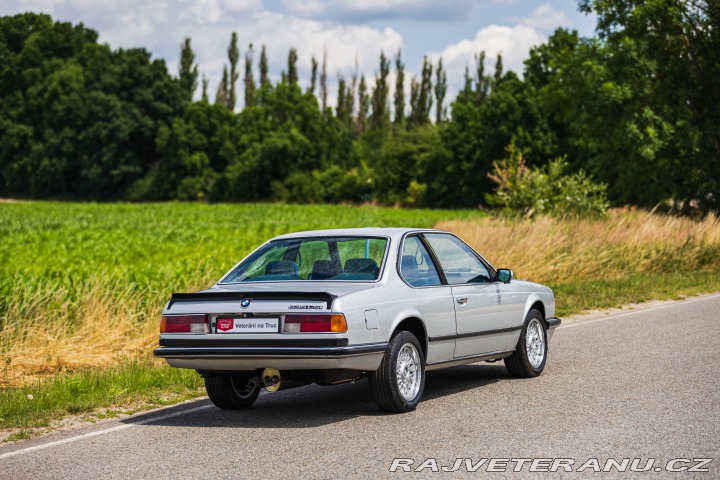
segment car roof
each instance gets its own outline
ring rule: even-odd
[[[386,227],[366,227],[362,228],[344,228],[304,231],[281,235],[273,239],[285,239],[307,237],[351,236],[356,237],[384,237],[399,238],[408,233],[413,232],[438,232],[447,233],[443,231],[433,229]]]

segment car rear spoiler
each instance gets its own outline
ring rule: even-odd
[[[327,292],[284,292],[280,291],[266,292],[224,292],[211,291],[207,292],[183,293],[173,293],[167,308],[171,308],[174,303],[192,301],[239,301],[246,298],[253,300],[298,300],[296,301],[309,300],[322,301],[326,302],[328,309],[331,309],[333,301],[338,297]]]

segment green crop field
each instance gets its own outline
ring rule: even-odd
[[[273,236],[290,231],[339,227],[388,226],[440,227],[457,233],[499,266],[514,268],[522,278],[544,282],[555,289],[559,315],[653,299],[661,299],[720,290],[720,223],[713,215],[699,221],[635,211],[613,211],[608,218],[597,220],[504,220],[487,216],[479,211],[422,210],[340,205],[301,206],[273,204],[214,205],[175,203],[149,204],[107,204],[40,202],[0,203],[0,389],[0,430],[36,427],[68,414],[93,411],[100,407],[144,408],[202,394],[201,381],[195,372],[170,369],[151,357],[157,343],[159,314],[172,291],[190,291],[208,287],[251,250]],[[25,434],[15,429],[12,439]]]
[[[466,211],[409,210],[368,206],[300,206],[267,204],[211,205],[174,203],[156,204],[98,204],[34,202],[0,204],[0,351],[5,365],[2,381],[5,385],[17,385],[34,376],[116,363],[117,358],[139,358],[152,349],[161,306],[173,291],[184,291],[207,287],[245,255],[272,236],[293,231],[324,228],[376,226],[405,226],[428,227],[443,219],[479,217],[481,213]]]

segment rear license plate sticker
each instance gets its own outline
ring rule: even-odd
[[[218,317],[216,320],[216,329],[217,333],[279,333],[279,318],[256,318],[258,317],[248,318]]]

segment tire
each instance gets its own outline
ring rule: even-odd
[[[423,394],[425,382],[425,361],[422,348],[418,340],[411,332],[401,331],[396,333],[391,340],[387,351],[378,370],[369,375],[370,388],[375,402],[381,411],[400,413],[411,411],[415,409]]]
[[[212,403],[217,407],[226,410],[233,410],[246,409],[252,406],[259,394],[260,390],[259,386],[250,387],[248,384],[249,376],[213,376],[204,379],[207,393]]]
[[[537,310],[531,309],[526,317],[516,349],[513,354],[505,358],[504,362],[508,371],[512,377],[521,378],[530,378],[539,376],[542,372],[545,366],[547,358],[547,333],[544,319],[542,314]]]

